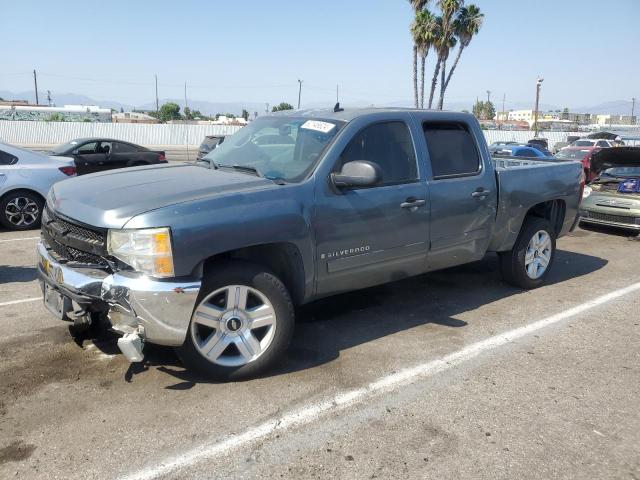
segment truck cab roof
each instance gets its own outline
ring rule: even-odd
[[[282,111],[269,114],[275,116],[309,117],[311,119],[326,119],[349,122],[358,118],[372,115],[396,113],[411,113],[428,114],[428,117],[445,119],[464,118],[472,117],[472,114],[458,112],[420,109],[401,107],[387,107],[383,108],[373,107],[365,108],[352,108],[342,109],[336,112],[332,109],[307,109]]]

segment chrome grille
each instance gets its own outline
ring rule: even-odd
[[[43,213],[42,224],[42,236],[45,243],[60,260],[85,264],[108,266],[108,262],[105,258],[107,253],[105,244],[106,230],[93,229],[83,225],[79,225],[62,218],[46,206]]]

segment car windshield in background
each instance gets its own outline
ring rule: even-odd
[[[62,154],[67,152],[77,147],[78,143],[78,142],[74,140],[57,146],[53,148],[50,152],[50,153],[55,154]]]
[[[593,146],[595,142],[594,141],[584,140],[578,140],[573,143],[573,146],[579,147],[586,146]]]
[[[582,159],[589,154],[589,150],[561,150],[556,154],[556,158],[563,159]]]
[[[202,159],[218,168],[234,168],[240,171],[256,171],[259,175],[272,179],[281,179],[288,182],[300,181],[311,169],[344,123],[331,120],[318,120],[301,117],[260,117],[227,139]]]
[[[624,178],[633,177],[640,177],[640,166],[637,167],[616,167],[607,169],[603,172],[603,176],[618,177]]]

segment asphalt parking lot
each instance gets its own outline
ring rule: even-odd
[[[143,364],[128,365],[110,336],[72,339],[66,324],[53,320],[41,305],[34,266],[38,232],[0,232],[0,478],[299,478],[605,478],[640,479],[640,240],[606,231],[578,230],[558,242],[558,254],[547,286],[526,293],[501,282],[495,255],[480,262],[318,302],[300,310],[294,341],[284,363],[268,377],[239,383],[213,384],[184,370],[171,349],[148,346]]]

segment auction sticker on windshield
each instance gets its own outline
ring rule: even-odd
[[[329,133],[335,126],[334,124],[326,122],[320,121],[309,120],[302,124],[300,128],[318,131],[324,133]]]

